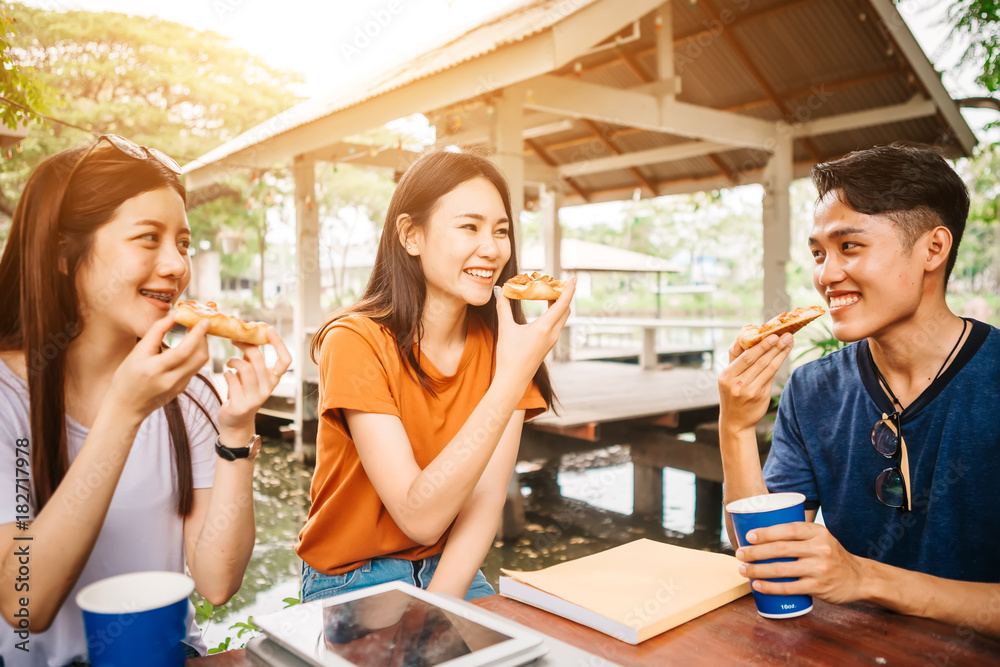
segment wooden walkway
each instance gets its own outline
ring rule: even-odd
[[[595,439],[587,430],[604,423],[637,420],[658,423],[675,420],[683,413],[715,408],[719,405],[718,376],[713,370],[681,368],[665,370],[645,370],[636,365],[593,361],[550,363],[548,367],[558,399],[557,413],[550,411],[529,422],[531,428],[589,440]]]

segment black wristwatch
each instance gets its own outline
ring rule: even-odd
[[[215,447],[218,455],[222,458],[229,461],[240,459],[245,459],[254,460],[258,455],[261,445],[261,437],[255,433],[249,442],[247,446],[239,448],[230,448],[225,446],[221,443],[221,439],[217,437]]]

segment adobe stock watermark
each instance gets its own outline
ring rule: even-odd
[[[339,44],[339,49],[346,63],[349,64],[375,41],[381,36],[398,15],[402,13],[404,7],[402,0],[389,0],[384,6],[370,10],[363,24],[356,25],[350,40],[342,40]]]
[[[484,423],[462,439],[457,449],[458,464],[452,461],[444,461],[440,469],[427,474],[416,489],[411,489],[403,505],[398,508],[400,519],[405,519],[417,513],[429,502],[440,494],[446,492],[450,481],[457,475],[462,474],[462,465],[468,462],[481,450],[485,447],[495,448],[509,419],[505,420],[499,412],[491,409],[487,415]]]
[[[222,21],[226,19],[228,15],[232,13],[247,3],[246,0],[212,0],[212,7],[218,20]]]

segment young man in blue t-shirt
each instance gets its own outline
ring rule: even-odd
[[[1000,346],[1000,330],[953,314],[946,304],[945,289],[966,222],[970,202],[964,184],[947,162],[930,148],[891,146],[857,152],[812,170],[819,193],[809,244],[815,260],[813,283],[829,307],[835,337],[854,344],[796,370],[783,391],[770,454],[762,471],[753,428],[767,410],[774,376],[792,348],[792,335],[774,336],[745,352],[736,343],[730,352],[730,366],[720,375],[720,440],[724,469],[726,502],[769,492],[796,491],[806,495],[806,521],[759,529],[747,535],[751,545],[737,550],[742,572],[765,594],[810,594],[831,604],[867,600],[901,613],[929,617],[1000,636]],[[792,556],[796,561],[764,564],[753,561]],[[826,527],[812,522],[821,506]],[[766,581],[782,577],[798,578],[790,582]],[[727,515],[731,541],[737,542]]]

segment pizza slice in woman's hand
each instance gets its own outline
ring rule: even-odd
[[[209,320],[209,327],[207,333],[239,342],[260,346],[268,343],[266,332],[268,325],[262,322],[246,322],[233,316],[223,314],[219,312],[216,303],[210,302],[203,304],[193,301],[184,301],[177,304],[175,315],[175,321],[183,326],[191,328],[203,320]]]
[[[517,275],[505,282],[502,289],[503,293],[508,299],[525,300],[539,300],[554,301],[558,299],[565,285],[564,281],[557,280],[549,276],[543,275],[537,272],[529,274],[525,273]]]

